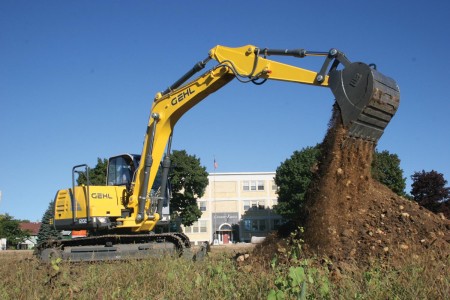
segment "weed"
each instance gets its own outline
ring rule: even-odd
[[[287,249],[283,248],[279,250],[280,255],[273,258],[271,262],[271,267],[275,275],[274,283],[275,287],[269,291],[267,298],[271,300],[288,299],[294,298],[297,299],[316,299],[318,295],[322,299],[327,299],[330,295],[330,282],[327,277],[322,275],[317,268],[312,266],[311,259],[302,258],[302,252],[303,240],[301,237],[303,233],[303,228],[299,227],[297,231],[292,232],[288,239],[287,243],[290,247]]]

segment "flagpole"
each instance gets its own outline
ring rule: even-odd
[[[217,165],[215,157],[215,154],[213,157],[214,161],[213,162],[213,170],[214,168],[213,177],[213,199],[214,207],[213,220],[213,245],[216,239],[218,239],[216,235],[216,214],[215,210],[216,206],[216,194],[215,196],[216,190],[216,177],[215,179],[216,173],[216,169]]]

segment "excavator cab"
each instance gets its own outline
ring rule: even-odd
[[[111,186],[115,186],[124,185],[129,186],[133,180],[134,175],[139,165],[140,159],[140,155],[130,154],[122,154],[114,157],[110,157],[108,161],[107,178],[107,185]]]
[[[135,179],[135,173],[139,166],[141,159],[141,155],[127,153],[115,156],[109,158],[108,162],[107,177],[107,186],[125,186],[128,192],[131,192],[131,186]],[[154,212],[161,201],[161,206],[159,212],[161,216],[160,223],[166,224],[170,219],[169,205],[171,192],[170,185],[170,181],[168,177],[168,173],[165,174],[166,178],[165,190],[162,196],[161,190],[163,178],[162,169],[162,165],[159,169],[149,194],[152,200],[153,207],[149,209]],[[122,198],[122,203],[127,204],[129,200],[129,193],[125,193]]]

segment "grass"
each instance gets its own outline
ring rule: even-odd
[[[257,262],[238,264],[233,260],[230,253],[215,253],[204,261],[195,263],[180,259],[168,258],[96,263],[81,263],[73,264],[55,261],[51,264],[43,264],[29,255],[0,253],[0,270],[2,277],[0,284],[0,299],[446,299],[450,293],[449,261],[439,261],[426,258],[406,258],[401,267],[394,267],[384,263],[376,263],[362,270],[354,265],[348,265],[339,271],[320,259],[298,259],[292,256],[287,260],[280,256],[269,262]]]

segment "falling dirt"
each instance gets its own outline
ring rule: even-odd
[[[334,262],[352,261],[359,265],[367,264],[374,260],[385,259],[394,264],[399,263],[408,255],[416,256],[449,257],[450,251],[450,222],[441,215],[437,215],[398,195],[371,177],[371,166],[375,145],[370,142],[349,137],[341,122],[339,109],[335,108],[329,128],[322,145],[322,157],[319,163],[319,168],[307,195],[307,211],[304,236],[305,248],[310,254],[329,257]],[[272,247],[273,251],[280,251],[276,247]],[[265,251],[266,256],[270,255],[270,251]],[[268,244],[276,244],[272,239]]]
[[[305,227],[305,240],[309,250],[322,255],[326,255],[335,260],[354,260],[360,262],[368,262],[376,258],[388,258],[392,262],[408,254],[419,255],[432,251],[439,255],[448,255],[450,250],[449,238],[450,222],[443,217],[430,212],[413,202],[399,196],[385,186],[371,178],[371,166],[375,144],[359,139],[348,137],[346,129],[341,125],[339,109],[335,108],[328,132],[323,143],[323,155],[319,165],[318,176],[310,188],[307,199],[308,209]]]

